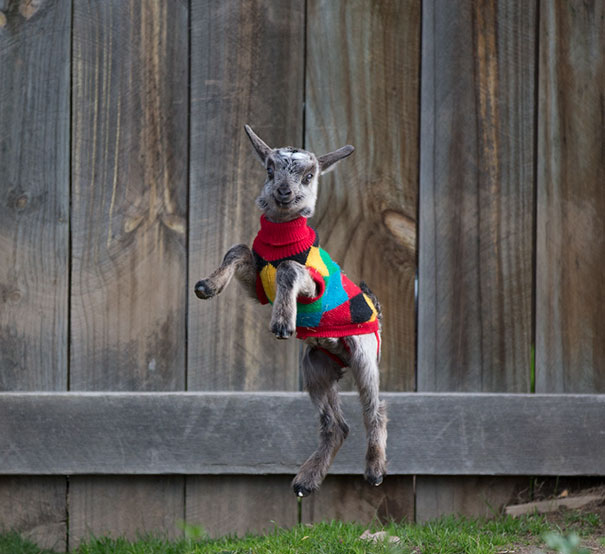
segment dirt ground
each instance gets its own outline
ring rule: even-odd
[[[579,535],[581,540],[580,547],[586,549],[591,554],[605,554],[605,545],[602,540],[605,536],[605,486],[601,486],[570,492],[565,489],[557,496],[538,495],[540,499],[563,497],[574,497],[591,495],[600,497],[600,499],[590,503],[580,509],[570,510],[563,508],[550,513],[543,514],[550,523],[559,527],[565,536],[573,532]],[[549,548],[524,545],[516,545],[513,549],[503,551],[498,554],[543,554],[555,552]],[[595,514],[599,516],[600,524],[595,527],[587,522],[587,514]]]

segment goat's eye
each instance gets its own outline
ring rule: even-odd
[[[267,168],[267,174],[269,179],[273,179],[274,175],[274,170],[271,166]]]
[[[303,178],[303,182],[306,184],[309,184],[311,181],[313,177],[313,175],[314,174],[310,173]]]

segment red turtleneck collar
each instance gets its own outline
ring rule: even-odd
[[[253,249],[262,257],[267,260],[275,260],[295,255],[305,251],[312,246],[316,238],[316,233],[311,227],[307,225],[307,218],[301,217],[288,222],[278,223],[271,222],[262,214],[260,221],[261,227],[253,243]]]

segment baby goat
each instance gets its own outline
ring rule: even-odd
[[[245,130],[268,175],[256,203],[262,212],[261,227],[251,249],[243,244],[233,246],[225,255],[221,266],[209,276],[195,285],[195,293],[201,299],[208,299],[220,293],[235,275],[251,295],[262,303],[273,303],[270,331],[279,339],[287,339],[295,333],[308,344],[302,364],[304,384],[320,414],[320,445],[301,467],[292,484],[295,494],[305,496],[318,489],[349,430],[340,406],[337,385],[345,366],[350,368],[358,387],[368,439],[365,478],[372,485],[380,485],[386,470],[386,406],[379,399],[379,373],[381,308],[376,298],[363,282],[358,286],[349,280],[319,245],[318,235],[306,222],[313,215],[317,198],[318,177],[354,151],[353,146],[346,146],[317,158],[312,152],[290,147],[272,149],[246,125]]]

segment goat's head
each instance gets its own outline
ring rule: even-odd
[[[271,148],[255,134],[251,128],[246,125],[245,130],[257,154],[267,173],[266,181],[256,203],[268,219],[274,222],[283,222],[290,221],[300,216],[309,218],[313,215],[317,198],[318,176],[333,168],[337,162],[353,153],[355,147],[348,145],[319,157],[308,151],[291,147]]]

